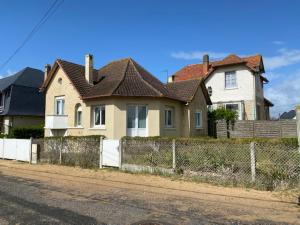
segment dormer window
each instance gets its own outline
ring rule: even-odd
[[[233,89],[237,88],[236,72],[234,71],[227,71],[229,72],[225,72],[225,89]]]

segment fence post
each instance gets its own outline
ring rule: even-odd
[[[300,105],[296,107],[296,114],[297,128],[298,143],[299,149],[299,153],[300,151]]]
[[[33,138],[31,137],[30,138],[29,154],[29,164],[33,163],[32,162],[32,142]]]
[[[103,166],[103,160],[102,162],[103,158],[102,156],[103,154],[103,138],[101,135],[100,139],[99,150],[99,168],[102,168]]]
[[[5,150],[5,136],[3,139],[3,147],[2,145],[3,149],[3,154],[2,158],[4,161],[5,157],[4,158]]]
[[[255,182],[256,176],[256,162],[255,147],[255,142],[251,142],[250,145],[250,151],[251,167],[251,181],[254,182]]]
[[[172,148],[173,162],[173,167],[172,165],[174,172],[176,168],[176,143],[174,138],[172,141]]]
[[[61,139],[61,143],[60,150],[59,155],[60,153],[59,158],[60,166],[62,163],[62,155],[63,141],[63,137],[59,138]]]
[[[122,150],[123,146],[122,143],[123,145],[122,141],[122,137],[119,141],[119,169],[123,168],[122,167]]]

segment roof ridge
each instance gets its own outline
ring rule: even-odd
[[[158,95],[164,96],[164,94],[160,91],[158,90],[150,84],[144,79],[143,78],[141,75],[139,70],[137,69],[135,64],[137,64],[134,60],[130,58],[129,60],[133,65],[134,68],[143,82],[151,88],[158,93],[160,94]],[[149,72],[143,68],[143,67],[138,64],[139,66],[147,72]]]
[[[125,77],[129,64],[130,60],[128,60],[126,67],[123,73],[122,78],[116,87],[116,88],[113,89],[110,94],[112,95],[120,86],[123,81],[124,81]]]

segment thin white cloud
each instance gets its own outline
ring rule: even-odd
[[[192,51],[188,52],[182,51],[178,51],[180,52],[175,52],[171,53],[171,57],[178,59],[191,60],[196,60],[194,59],[202,60],[203,56],[203,55],[207,54],[211,57],[210,58],[216,59],[223,58],[229,54],[221,52],[202,51]]]
[[[8,76],[10,76],[16,73],[16,72],[11,70],[7,70],[6,73],[2,74],[0,74],[0,79],[4,78]]]
[[[294,74],[288,77],[283,74],[282,73],[282,78],[283,82],[280,83],[267,88],[266,87],[265,96],[273,102],[275,106],[272,109],[272,113],[274,116],[278,116],[279,112],[281,115],[284,111],[288,111],[295,108],[296,105],[300,105],[300,75],[300,71],[299,71]]]
[[[276,56],[268,57],[264,57],[264,62],[266,69],[271,70],[277,69],[278,68],[287,66],[300,63],[300,50],[298,49],[293,49],[291,50],[283,48],[278,50],[278,55]]]
[[[272,40],[272,44],[279,45],[284,45],[285,43],[285,42],[277,40],[273,41]]]

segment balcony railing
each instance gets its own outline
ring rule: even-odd
[[[45,128],[52,129],[67,129],[68,125],[68,116],[66,115],[47,115],[45,119]]]

